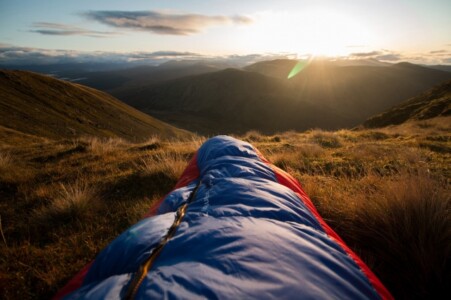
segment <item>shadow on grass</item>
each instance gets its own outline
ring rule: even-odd
[[[151,173],[140,172],[134,173],[126,177],[120,179],[114,183],[108,184],[104,187],[102,194],[106,195],[105,199],[108,203],[109,200],[118,201],[130,201],[139,200],[145,197],[151,197],[157,194],[165,194],[172,190],[176,183],[177,180],[164,172],[160,171],[159,172]]]
[[[73,154],[78,153],[86,152],[86,147],[83,145],[78,145],[74,147],[73,148],[49,155],[37,157],[32,160],[34,162],[42,163],[49,162],[56,162],[64,158]]]

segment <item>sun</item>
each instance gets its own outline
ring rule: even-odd
[[[300,54],[308,54],[318,56],[341,56],[349,54],[351,45],[369,45],[373,44],[372,35],[364,26],[350,16],[345,14],[321,9],[304,11],[294,12],[264,12],[256,16],[256,21],[251,31],[243,39],[243,43],[247,43],[255,51],[278,52],[292,52]]]

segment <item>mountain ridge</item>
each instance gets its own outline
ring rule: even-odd
[[[291,60],[274,60],[255,64],[243,70],[230,69],[178,78],[131,91],[126,96],[118,98],[134,107],[177,126],[202,133],[239,133],[253,129],[268,133],[287,130],[304,130],[312,128],[335,129],[358,126],[367,119],[388,109],[444,80],[451,79],[451,73],[409,64],[399,64],[387,66],[362,65],[342,66],[330,62],[318,61],[307,64],[299,74],[290,79],[285,78],[297,61]],[[200,120],[200,124],[195,128],[191,125]]]
[[[433,87],[417,96],[411,98],[387,111],[368,119],[364,122],[363,126],[369,128],[375,128],[401,124],[410,120],[424,120],[439,117],[451,116],[451,80]]]
[[[33,135],[50,138],[61,138],[85,135],[92,135],[100,137],[119,137],[131,140],[142,140],[154,135],[168,138],[187,136],[188,132],[176,128],[153,118],[132,108],[111,96],[103,92],[81,85],[60,80],[48,76],[26,71],[12,71],[0,70],[0,125],[7,128]]]

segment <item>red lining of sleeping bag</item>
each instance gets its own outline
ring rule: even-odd
[[[53,300],[57,300],[61,299],[70,293],[81,287],[84,279],[94,261],[91,261],[91,262],[84,266],[67,284],[57,292],[57,294],[52,298]]]

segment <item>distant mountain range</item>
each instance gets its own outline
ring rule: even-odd
[[[451,78],[451,73],[408,63],[402,63],[391,65],[382,64],[378,65],[354,65],[350,66],[324,61],[314,61],[296,76],[289,80],[298,98],[308,102],[312,102],[332,109],[348,117],[353,123],[348,125],[357,125],[372,115],[377,114],[435,85]],[[274,73],[268,74],[267,69],[263,62],[249,67],[253,71],[276,77]],[[288,74],[291,69],[286,61],[281,64],[286,66],[283,71],[279,69],[279,73]]]
[[[123,89],[132,89],[180,77],[217,71],[229,67],[226,63],[216,62],[218,63],[197,60],[169,61],[157,66],[153,65],[140,65],[119,63],[115,64],[95,63],[78,63],[40,65],[0,65],[0,68],[15,70],[26,70],[49,75],[59,79],[75,82],[111,93],[119,92]]]
[[[327,129],[334,129],[356,126],[372,116],[378,114],[435,85],[451,78],[451,73],[408,63],[388,64],[371,61],[347,64],[342,61],[315,61],[308,63],[300,73],[291,79],[286,78],[298,61],[293,60],[276,60],[256,63],[241,70],[229,69],[184,77],[132,88],[124,88],[115,96],[134,107],[156,117],[185,129],[208,134],[218,133],[243,132],[254,129],[269,133],[288,130],[303,130],[317,127]]]
[[[429,90],[398,105],[383,113],[368,119],[363,125],[368,128],[384,127],[390,125],[397,125],[410,120],[421,120],[430,119],[436,117],[451,116],[451,81],[447,81]]]
[[[48,77],[38,83],[36,74],[26,73],[16,74],[15,82],[6,82],[7,75],[2,75],[3,89],[25,83],[19,89],[3,93],[13,95],[19,91],[29,96],[26,84],[31,84],[36,92],[32,96],[45,99],[58,97],[58,90],[70,87],[84,93],[104,100],[110,96],[80,85],[88,85],[109,93],[126,103],[145,113],[181,128],[203,134],[232,133],[241,133],[254,129],[267,133],[290,130],[304,130],[312,128],[335,129],[353,127],[444,81],[451,79],[447,66],[423,66],[406,63],[392,64],[371,60],[343,60],[329,61],[323,60],[303,61],[280,59],[255,63],[241,69],[227,68],[227,64],[202,61],[170,61],[159,66],[142,66],[130,68],[109,67],[99,64],[101,71],[86,70],[88,66],[80,65],[81,69],[71,65],[53,72],[54,76],[61,77],[67,81],[53,81]],[[112,125],[115,121],[106,111],[104,115],[87,114],[89,121],[73,119],[66,129],[77,134],[90,131],[82,126],[93,123],[98,128],[111,128],[109,134],[132,138],[140,136],[159,121],[151,118],[139,123],[116,122],[124,125]],[[56,126],[52,120],[60,120],[58,115],[46,119],[55,126],[45,125],[62,132],[64,126]],[[303,65],[297,75],[288,80],[288,74],[299,64]],[[172,126],[163,135],[180,134]],[[134,115],[128,106],[124,106],[126,113]],[[58,66],[39,66],[48,70]],[[36,131],[31,124],[26,132]],[[129,127],[134,133],[127,133],[124,127]],[[84,104],[82,111],[87,111],[89,105]],[[123,104],[114,99],[116,107]],[[72,101],[70,97],[65,100],[68,105]],[[71,110],[68,106],[66,114],[70,115]],[[16,95],[17,100],[25,97]],[[123,119],[133,121],[124,115]],[[160,122],[162,128],[168,125]]]
[[[52,138],[64,138],[85,135],[89,135],[101,137],[119,137],[131,140],[142,140],[154,135],[168,138],[188,136],[189,133],[155,119],[131,107],[103,92],[81,85],[26,71],[10,71],[0,70],[0,130],[14,131],[27,135]]]

